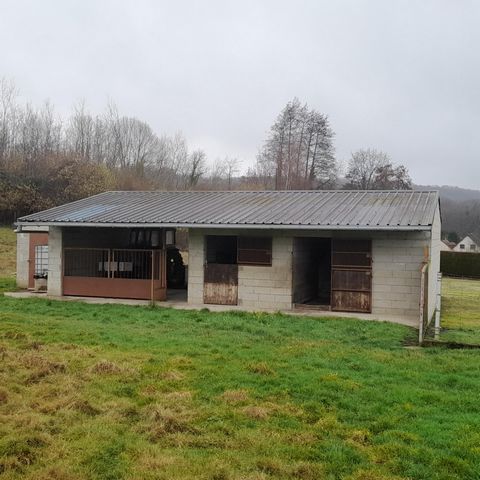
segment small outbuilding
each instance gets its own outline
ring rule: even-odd
[[[182,298],[167,281],[177,231],[188,231],[188,252],[180,252],[188,265],[186,302],[192,306],[227,305],[250,310],[314,310],[341,312],[375,318],[403,318],[417,325],[420,317],[429,320],[434,315],[439,267],[441,222],[438,193],[434,191],[311,191],[139,192],[111,191],[20,218],[17,222],[18,242],[17,278],[20,287],[32,287],[34,276],[46,273],[48,294],[54,296],[88,296],[144,299],[161,301]]]

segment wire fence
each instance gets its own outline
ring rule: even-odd
[[[476,279],[461,277],[443,276],[441,292],[441,300],[440,331],[436,333],[432,322],[429,331],[429,337],[444,342],[469,345],[480,345],[480,279]]]

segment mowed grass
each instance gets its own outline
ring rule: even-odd
[[[415,337],[415,332],[404,326],[346,319],[320,319],[269,314],[223,313],[48,301],[40,299],[20,300],[0,296],[0,479],[209,479],[213,480],[322,479],[376,480],[389,479],[478,479],[480,470],[480,364],[478,351],[464,350],[404,348],[404,341]]]
[[[441,324],[442,330],[440,336],[441,340],[465,343],[471,343],[480,344],[480,280],[469,280],[444,277],[442,281],[442,301]]]
[[[16,235],[11,227],[0,227],[0,278],[5,277],[11,277],[15,274],[16,268]]]

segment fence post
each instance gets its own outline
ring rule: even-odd
[[[440,271],[437,275],[437,288],[436,305],[435,316],[434,337],[437,341],[439,338],[441,326],[440,324],[441,316],[441,303],[442,281],[442,274]]]
[[[425,264],[421,270],[421,284],[420,295],[419,330],[419,345],[422,344],[425,332],[424,331],[425,324],[424,317],[424,313],[425,291]]]

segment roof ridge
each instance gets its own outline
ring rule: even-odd
[[[179,193],[199,193],[203,194],[210,193],[259,193],[257,194],[266,193],[270,194],[289,193],[298,193],[307,194],[332,192],[339,193],[350,193],[354,192],[371,193],[400,193],[404,194],[411,193],[439,193],[439,190],[417,190],[395,189],[386,189],[378,190],[366,189],[368,190],[360,189],[356,190],[352,189],[328,189],[324,190],[109,190],[95,195],[101,195],[107,193],[170,193],[174,194]]]

